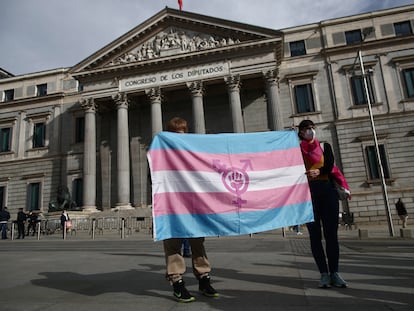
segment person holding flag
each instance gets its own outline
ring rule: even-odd
[[[313,203],[314,221],[307,223],[310,238],[311,250],[315,261],[321,274],[319,285],[320,288],[329,288],[332,286],[344,288],[348,285],[338,273],[339,259],[338,225],[339,205],[338,197],[330,178],[330,174],[334,166],[334,158],[331,145],[325,142],[323,150],[319,142],[316,138],[315,125],[311,120],[304,120],[299,124],[298,135],[301,141],[300,145],[305,165]],[[323,228],[323,233],[326,243],[326,254],[323,246],[321,224]]]
[[[195,301],[195,297],[191,295],[185,287],[185,283],[182,277],[186,269],[185,260],[181,251],[184,238],[172,238],[164,240],[163,241],[164,250],[166,259],[167,271],[167,279],[172,284],[174,297],[180,302],[190,302]],[[204,295],[208,297],[218,297],[219,295],[215,289],[210,285],[210,276],[211,266],[206,254],[204,246],[204,237],[188,238],[188,240],[191,248],[193,273],[199,282],[199,291]],[[182,133],[188,133],[188,128],[186,120],[176,117],[167,122],[167,130],[171,132]]]

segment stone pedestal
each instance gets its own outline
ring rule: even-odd
[[[412,229],[406,228],[401,228],[400,231],[400,237],[403,238],[413,238],[413,233]]]
[[[369,237],[369,233],[368,229],[360,229],[359,228],[358,233],[360,239],[367,238]]]

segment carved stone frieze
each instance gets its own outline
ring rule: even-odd
[[[226,46],[239,43],[240,40],[228,37],[227,38],[208,34],[204,34],[179,28],[170,27],[159,33],[154,37],[121,56],[113,60],[109,65],[116,65],[153,59],[166,56],[209,49]]]

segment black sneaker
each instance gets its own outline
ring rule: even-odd
[[[210,277],[208,276],[203,276],[199,281],[199,291],[204,295],[208,297],[218,297],[219,295],[217,291],[211,286],[210,281]]]
[[[183,280],[180,280],[172,284],[174,285],[173,286],[174,292],[173,294],[177,301],[186,303],[195,301],[195,299],[188,291],[185,286],[185,284]]]

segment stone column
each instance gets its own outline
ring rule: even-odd
[[[283,125],[280,111],[279,107],[280,107],[279,95],[278,80],[278,74],[277,70],[270,70],[266,72],[265,71],[264,75],[266,82],[267,107],[268,114],[269,126],[270,130],[274,131],[283,129]]]
[[[203,102],[203,95],[204,91],[203,86],[201,81],[197,81],[195,82],[191,82],[187,83],[187,87],[188,87],[191,93],[192,97],[192,108],[194,124],[194,133],[205,134],[206,130],[205,129],[205,122]]]
[[[161,95],[161,89],[159,88],[153,88],[145,90],[146,95],[147,95],[151,102],[151,118],[152,136],[154,137],[157,133],[161,132],[163,128],[162,125],[162,115],[161,104],[162,100]]]
[[[129,104],[127,96],[125,93],[119,93],[113,96],[117,111],[117,198],[116,209],[132,209],[130,201],[130,153],[129,136],[128,113],[128,108]]]
[[[95,103],[93,98],[82,98],[80,103],[85,112],[85,130],[83,164],[83,210],[87,212],[92,212],[97,211],[96,206],[96,114],[97,106]]]
[[[227,85],[231,110],[233,126],[233,131],[236,133],[244,133],[244,125],[241,106],[240,91],[241,82],[240,81],[240,76],[231,76],[224,78]]]

